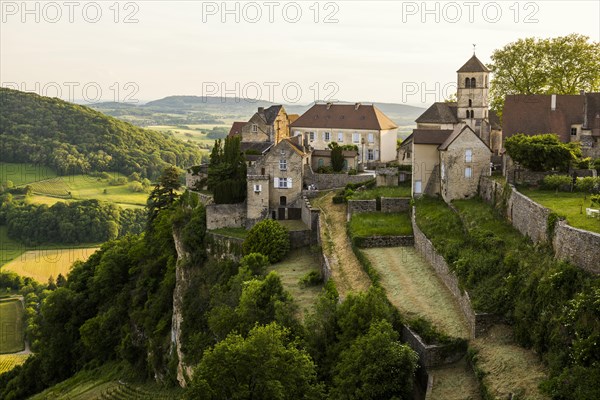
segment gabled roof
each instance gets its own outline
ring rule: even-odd
[[[373,105],[352,104],[342,103],[330,103],[326,104],[315,104],[289,126],[293,128],[310,128],[333,129],[379,130],[385,130],[396,129],[397,125],[382,112]]]
[[[490,72],[490,70],[474,55],[456,72]]]
[[[268,150],[273,144],[274,143],[269,142],[242,142],[241,141],[240,146],[241,151],[245,153],[245,152],[249,151],[256,152],[262,154]]]
[[[236,122],[238,121],[234,122],[233,123],[228,135],[230,137],[236,136],[241,134],[242,132],[243,127],[248,123],[244,122]]]
[[[300,116],[299,114],[288,114],[289,125],[290,124],[291,124],[297,120]]]
[[[465,124],[461,126],[457,126],[454,130],[438,148],[438,150],[442,151],[446,151],[451,144],[462,134],[469,131],[479,139],[485,146],[489,151],[489,146],[475,133],[471,127]]]
[[[400,148],[406,147],[410,145],[413,141],[413,133],[410,134],[410,135],[403,140],[400,146]]]
[[[436,129],[432,130],[422,129],[414,129],[412,135],[412,139],[414,144],[428,144],[439,145],[443,143],[453,132],[453,130],[440,130]]]
[[[433,104],[422,114],[416,120],[417,123],[426,123],[449,124],[454,124],[459,122],[457,116],[457,106],[456,102],[437,102]]]
[[[285,138],[280,141],[275,147],[280,146],[278,145],[286,144],[290,147],[298,154],[303,157],[305,154],[303,147],[300,144],[296,143],[288,138]]]
[[[586,108],[585,113],[587,125],[583,128],[591,129],[595,128],[596,116],[600,114],[600,91],[595,93],[585,93],[585,104]]]
[[[264,109],[264,114],[263,116],[267,125],[272,125],[280,111],[283,107],[282,105],[274,105]]]

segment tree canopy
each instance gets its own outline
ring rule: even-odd
[[[493,74],[490,91],[491,107],[501,115],[505,96],[513,94],[579,94],[580,90],[584,90],[588,92],[600,90],[600,42],[590,41],[589,37],[577,34],[571,34],[566,36],[545,39],[531,38],[520,39],[494,51],[491,57],[492,61],[489,66]]]
[[[216,204],[232,204],[241,202],[245,200],[247,191],[246,166],[245,158],[241,151],[240,145],[241,141],[240,137],[226,137],[223,143],[220,139],[216,141],[210,156],[207,185],[209,190],[213,193],[214,200]]]
[[[513,160],[519,163],[528,169],[535,171],[548,171],[554,169],[564,170],[568,169],[570,162],[581,155],[580,144],[575,142],[569,143],[562,143],[556,134],[544,134],[531,136],[522,134],[518,134],[506,139],[505,146],[507,152]]]
[[[270,219],[265,219],[256,224],[249,231],[243,244],[243,249],[246,254],[255,253],[259,253],[267,256],[270,262],[273,263],[280,261],[286,256],[290,248],[290,242],[288,230],[277,221]]]

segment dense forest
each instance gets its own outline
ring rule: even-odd
[[[4,195],[0,197],[0,225],[7,225],[9,237],[27,245],[38,245],[44,243],[62,243],[66,244],[81,243],[103,242],[130,234],[140,234],[146,226],[146,212],[141,209],[124,209],[114,204],[95,200],[88,200],[70,203],[58,202],[52,206],[32,204],[25,204],[10,200],[12,196]]]
[[[131,235],[108,242],[85,262],[76,263],[66,281],[44,292],[44,300],[31,307],[34,332],[27,332],[35,354],[22,365],[0,376],[0,399],[23,399],[86,368],[91,369],[110,361],[119,363],[150,379],[155,379],[166,385],[176,385],[177,352],[173,351],[171,327],[176,270],[182,263],[190,274],[189,288],[183,297],[181,346],[186,364],[195,366],[186,395],[190,399],[256,398],[267,399],[300,399],[351,398],[410,398],[418,356],[406,345],[400,342],[401,317],[380,288],[373,288],[364,293],[350,295],[341,303],[333,282],[328,283],[312,313],[302,323],[298,320],[294,301],[275,272],[266,273],[269,258],[259,253],[246,254],[239,262],[208,259],[206,251],[206,219],[204,206],[192,194],[177,195],[176,170],[164,175],[150,196],[147,209],[149,222],[143,234]],[[186,256],[178,262],[175,239],[179,241]]]
[[[54,168],[59,174],[84,173],[95,171],[114,171],[129,175],[134,172],[151,179],[157,178],[166,166],[175,165],[182,168],[200,163],[201,159],[200,151],[195,145],[182,142],[166,134],[139,128],[86,107],[69,103],[59,99],[46,97],[4,88],[0,88],[0,136],[2,162],[42,164]]]

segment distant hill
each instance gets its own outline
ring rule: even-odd
[[[2,161],[7,162],[32,163],[45,165],[54,168],[59,174],[82,173],[93,171],[114,171],[129,175],[135,171],[146,177],[156,178],[169,163],[183,168],[201,162],[201,153],[196,145],[182,142],[167,134],[140,128],[87,107],[70,103],[59,99],[46,97],[4,88],[0,88],[0,137]]]
[[[124,106],[123,103],[99,103],[90,107],[111,115],[141,126],[153,125],[218,124],[233,120],[247,120],[255,113],[258,107],[268,107],[277,103],[261,100],[233,98],[234,97],[169,96],[164,98],[152,101],[142,105],[129,104]],[[401,127],[401,131],[405,131],[411,126],[415,125],[415,119],[424,112],[425,108],[393,103],[381,103],[375,102],[373,103]],[[295,104],[284,104],[288,113],[301,114],[310,108],[314,103],[305,105]],[[373,102],[363,102],[368,105]]]

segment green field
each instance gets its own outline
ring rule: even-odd
[[[586,212],[586,208],[592,208],[589,194],[585,200],[583,193],[560,192],[519,188],[520,192],[541,205],[550,209],[557,214],[566,216],[567,222],[573,227],[600,233],[600,219],[587,217]]]
[[[222,127],[228,130],[231,125],[201,124],[196,125],[185,125],[185,128],[179,126],[165,125],[158,125],[146,127],[150,129],[163,132],[171,132],[175,138],[185,141],[190,141],[198,144],[207,149],[211,148],[214,144],[215,139],[208,138],[205,132],[211,131],[213,127]]]
[[[408,213],[390,213],[373,212],[369,213],[362,213],[353,215],[349,223],[349,232],[351,237],[388,236],[409,236],[413,234],[411,221]]]
[[[380,197],[411,197],[411,189],[410,184],[406,184],[399,186],[389,186],[377,187],[372,189],[361,191],[357,191],[349,197],[349,200],[365,200],[376,199]]]
[[[299,307],[299,314],[303,315],[312,308],[321,290],[322,285],[306,287],[300,284],[300,279],[310,272],[320,270],[320,265],[317,255],[305,248],[294,250],[282,261],[271,266],[268,271],[276,271],[280,277],[285,288],[293,296],[294,300]]]
[[[23,307],[21,300],[14,298],[0,300],[0,354],[13,353],[21,351],[25,348],[24,344],[23,321],[24,314]]]
[[[41,180],[51,179],[57,176],[56,174],[51,168],[44,166],[32,164],[18,163],[6,163],[0,162],[0,183],[4,183],[9,180],[16,186],[23,185]]]
[[[9,238],[7,232],[7,227],[3,225],[0,225],[0,266],[14,259],[26,251],[26,247],[22,244],[16,241]]]
[[[23,364],[30,355],[31,354],[0,354],[0,375],[12,369],[16,366]]]
[[[46,283],[50,277],[56,278],[59,273],[66,277],[70,270],[73,263],[79,260],[84,261],[99,248],[97,247],[80,247],[64,248],[64,243],[62,248],[51,248],[35,250],[29,250],[24,252],[3,266],[1,270],[11,271],[21,276],[30,277],[41,283]]]
[[[146,192],[132,192],[129,187],[129,183],[117,186],[110,185],[109,180],[102,179],[86,175],[70,175],[37,182],[31,184],[34,194],[43,196],[40,202],[44,203],[48,202],[48,197],[52,197],[71,200],[72,199],[79,200],[96,199],[116,203],[120,205],[141,206],[145,206],[148,195]],[[117,173],[111,173],[111,178],[122,178],[124,175]],[[33,202],[37,202],[34,197]]]

